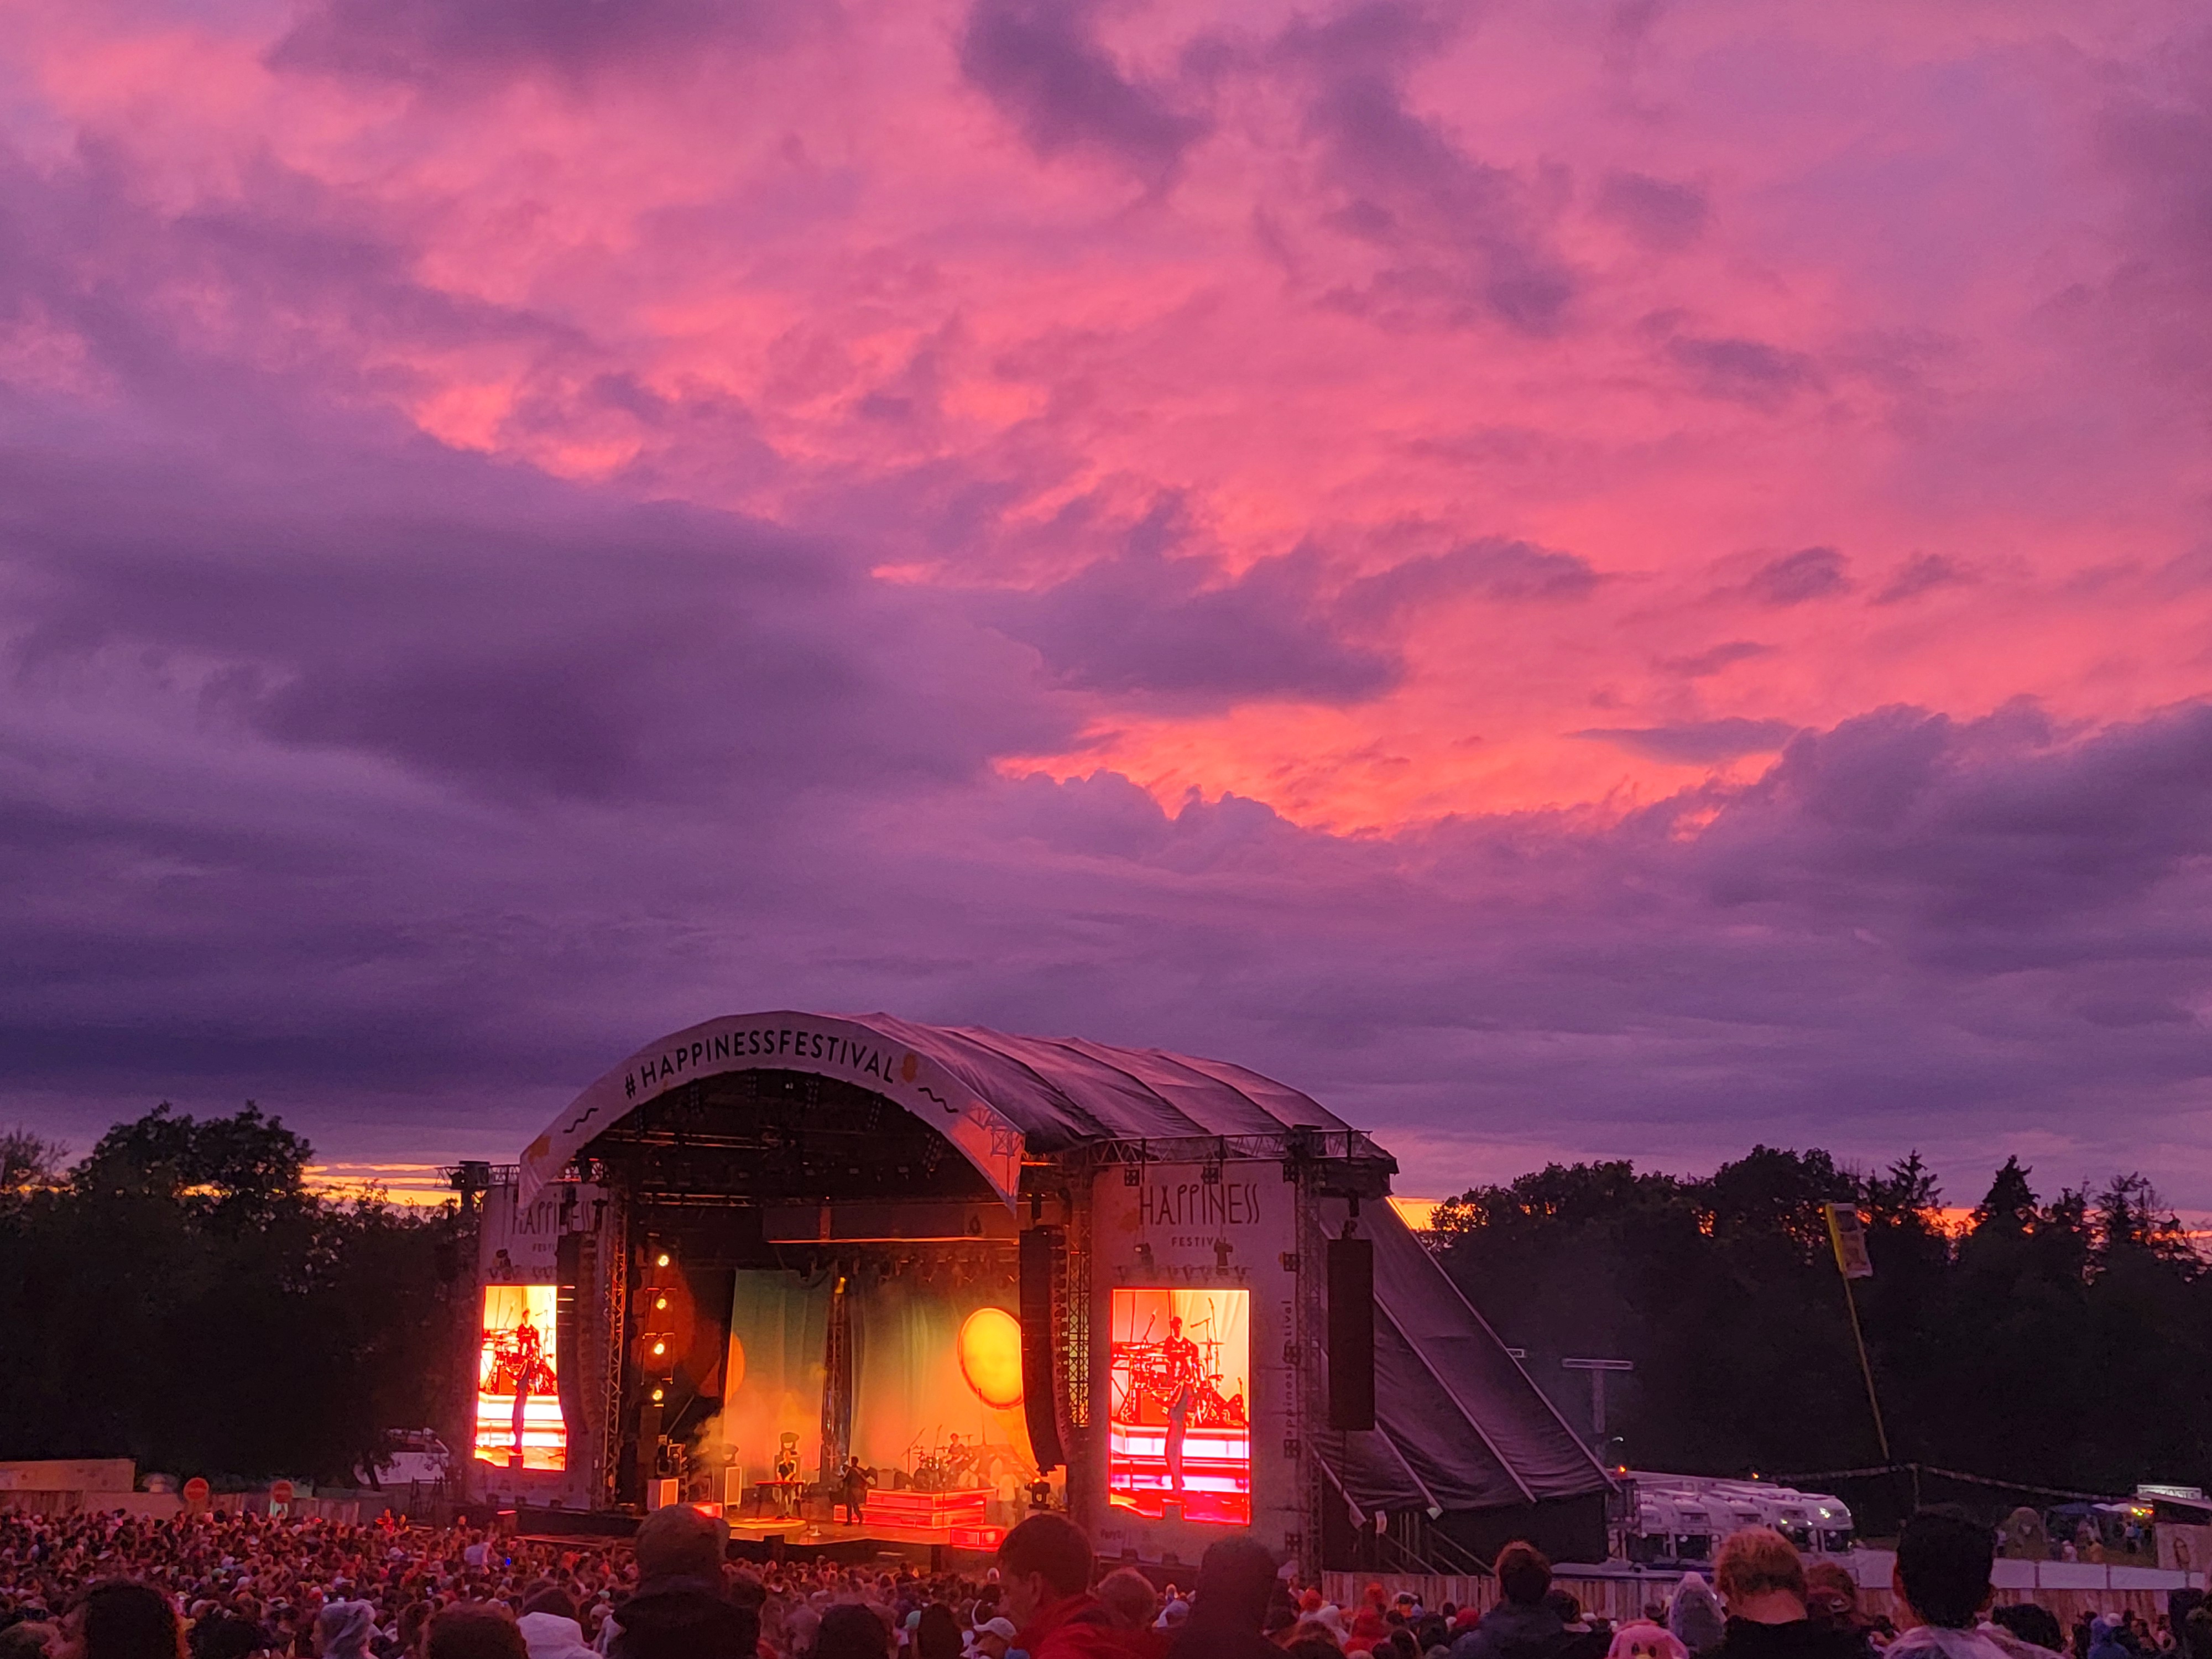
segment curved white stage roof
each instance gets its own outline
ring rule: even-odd
[[[1076,1040],[1014,1036],[981,1029],[924,1026],[884,1014],[837,1016],[776,1010],[711,1019],[644,1046],[586,1088],[524,1152],[519,1178],[526,1203],[596,1137],[646,1103],[702,1076],[754,1068],[797,1071],[839,1079],[879,1093],[943,1132],[1012,1206],[1024,1152],[1047,1157],[1098,1143],[1279,1137],[1297,1130],[1338,1138],[1333,1153],[1388,1162],[1387,1154],[1307,1095],[1231,1063]],[[1361,1229],[1376,1241],[1377,1431],[1315,1435],[1330,1479],[1355,1510],[1479,1510],[1584,1496],[1610,1485],[1604,1470],[1389,1204],[1376,1202],[1362,1212]]]
[[[1239,1066],[1158,1051],[1122,1048],[1079,1039],[1015,1036],[978,1028],[925,1026],[882,1013],[834,1016],[786,1010],[726,1016],[678,1031],[639,1049],[586,1088],[524,1152],[520,1176],[524,1203],[562,1171],[578,1152],[632,1110],[703,1075],[754,1067],[804,1072],[836,1078],[878,1092],[945,1133],[1011,1206],[1024,1152],[1047,1157],[1089,1143],[1282,1134],[1294,1129],[1350,1135],[1350,1127],[1310,1097]]]

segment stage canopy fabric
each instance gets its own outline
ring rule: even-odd
[[[1387,1204],[1364,1207],[1359,1229],[1375,1245],[1376,1429],[1371,1431],[1328,1435],[1322,1453],[1337,1488],[1358,1511],[1486,1510],[1582,1496],[1605,1489],[1609,1481],[1602,1468],[1420,1243]]]
[[[1295,1128],[1348,1136],[1350,1127],[1304,1093],[1230,1063],[1066,1039],[1018,1037],[979,1029],[925,1026],[883,1014],[835,1016],[775,1011],[726,1017],[688,1028],[642,1048],[592,1084],[524,1152],[520,1176],[525,1204],[595,1137],[647,1102],[705,1074],[752,1067],[794,1070],[837,1077],[880,1093],[944,1131],[1012,1206],[1022,1155],[1052,1156],[1089,1143],[1281,1134]]]

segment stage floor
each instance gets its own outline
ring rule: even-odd
[[[899,1557],[933,1571],[963,1564],[980,1569],[990,1560],[1004,1528],[903,1528],[874,1523],[747,1518],[730,1522],[730,1553],[757,1563],[783,1558],[808,1560],[824,1556],[842,1565],[858,1565],[887,1556]]]
[[[728,1525],[732,1555],[761,1562],[786,1556],[805,1559],[822,1555],[849,1565],[890,1554],[936,1567],[948,1556],[987,1562],[1005,1534],[1005,1527],[981,1525],[905,1526],[887,1522],[879,1511],[856,1524],[842,1521],[728,1514],[714,1505],[701,1505],[707,1513],[720,1513]],[[518,1534],[550,1541],[594,1536],[611,1540],[634,1534],[639,1520],[635,1516],[526,1508],[515,1512]]]

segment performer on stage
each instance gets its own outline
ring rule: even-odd
[[[848,1524],[860,1524],[871,1484],[869,1474],[855,1455],[849,1458],[843,1474],[842,1484]]]
[[[774,1463],[775,1512],[781,1518],[790,1518],[797,1515],[802,1487],[799,1479],[801,1467],[798,1434],[787,1431],[781,1435],[779,1447]]]

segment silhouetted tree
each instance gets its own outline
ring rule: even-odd
[[[1508,1342],[1529,1350],[1528,1370],[1573,1424],[1588,1425],[1587,1385],[1557,1363],[1575,1353],[1630,1358],[1638,1370],[1608,1397],[1620,1456],[1650,1467],[1732,1474],[1856,1467],[1875,1462],[1876,1444],[1820,1206],[1849,1200],[1864,1211],[1875,1276],[1856,1288],[1893,1447],[1897,1456],[2037,1484],[2122,1492],[2142,1478],[2203,1481],[2212,1474],[2212,1276],[2179,1222],[2141,1176],[2118,1177],[2092,1197],[2069,1188],[2041,1202],[2017,1158],[2006,1160],[1960,1233],[1946,1231],[1937,1185],[1917,1152],[1870,1175],[1850,1171],[1826,1152],[1761,1147],[1699,1179],[1642,1174],[1625,1162],[1550,1167],[1504,1185],[1475,1188],[1439,1207],[1433,1237],[1443,1264]]]
[[[0,1409],[13,1455],[131,1455],[145,1467],[214,1475],[300,1474],[337,1480],[383,1448],[385,1431],[434,1422],[457,1365],[446,1308],[454,1281],[456,1218],[448,1212],[411,1214],[374,1201],[340,1204],[319,1200],[305,1188],[308,1143],[250,1104],[234,1115],[198,1121],[163,1107],[109,1131],[63,1182],[21,1190],[0,1212]]]

